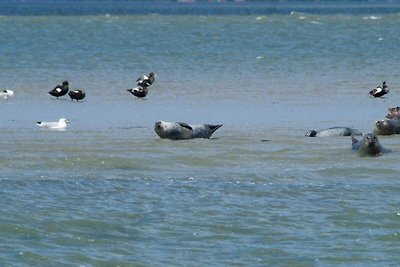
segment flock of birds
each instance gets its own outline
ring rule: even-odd
[[[352,136],[353,150],[359,150],[363,154],[374,155],[382,153],[383,150],[376,136],[383,135],[400,134],[400,107],[388,108],[388,113],[385,119],[376,121],[375,126],[374,133],[364,135],[363,140],[359,141],[353,136],[362,134],[359,130],[346,127],[334,127],[317,131],[313,130],[306,133],[307,137],[332,136]],[[176,140],[198,138],[210,138],[213,133],[223,125],[216,125],[207,124],[197,125],[190,125],[180,122],[164,122],[160,121],[155,123],[155,131],[159,137]],[[149,74],[140,76],[136,81],[136,87],[126,90],[136,97],[141,98],[146,97],[149,91],[149,87],[155,82],[156,75],[152,71]],[[54,87],[54,89],[48,92],[52,96],[59,98],[68,94],[72,100],[79,101],[83,100],[86,95],[84,91],[79,89],[73,90],[69,90],[69,82],[65,80],[62,84]],[[62,117],[58,122],[37,122],[37,125],[44,128],[62,130],[66,129],[70,121]],[[383,83],[369,92],[372,97],[381,97],[389,93],[389,88],[385,80]],[[0,91],[0,97],[7,99],[14,96],[14,91],[10,90]]]

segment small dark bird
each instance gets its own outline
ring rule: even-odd
[[[139,98],[145,98],[148,93],[148,88],[145,86],[138,86],[136,87],[131,89],[127,89],[128,93],[129,92],[135,96]]]
[[[81,90],[73,90],[68,93],[72,101],[73,100],[77,100],[75,101],[83,100],[85,97],[85,92]]]
[[[58,85],[52,90],[48,93],[51,95],[58,98],[62,96],[66,95],[69,90],[69,85],[68,81],[64,81],[63,80],[62,85]]]
[[[153,84],[155,80],[156,75],[152,72],[148,75],[149,76],[144,75],[140,77],[136,80],[138,86],[147,87]]]
[[[378,86],[374,89],[369,92],[370,95],[376,97],[381,97],[386,94],[389,93],[389,90],[387,85],[385,81],[384,81],[382,85],[383,86]]]

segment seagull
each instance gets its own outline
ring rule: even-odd
[[[83,100],[85,97],[85,92],[81,90],[73,90],[68,93],[72,101],[73,100],[77,100],[75,101]]]
[[[370,95],[376,97],[381,97],[386,94],[389,93],[389,90],[387,85],[385,81],[384,81],[382,85],[383,86],[378,86],[374,89],[369,92]]]
[[[145,86],[139,86],[138,84],[138,86],[132,89],[128,89],[126,90],[135,96],[139,98],[144,98],[148,93],[148,88]]]
[[[38,126],[43,128],[59,130],[63,130],[67,127],[67,123],[69,123],[71,122],[64,118],[60,118],[58,122],[37,122],[37,124]]]
[[[7,99],[14,96],[14,91],[10,90],[6,90],[8,89],[1,91],[0,93],[0,97],[4,97],[2,98]]]
[[[153,84],[155,80],[156,75],[152,72],[148,75],[144,75],[140,77],[136,80],[137,84],[137,85],[147,87]]]
[[[48,93],[51,95],[58,98],[65,95],[68,92],[69,88],[69,84],[66,80],[62,82],[62,85],[58,85],[52,90]]]

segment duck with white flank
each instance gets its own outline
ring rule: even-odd
[[[148,88],[145,86],[139,86],[139,85],[136,87],[131,89],[127,89],[128,93],[129,92],[135,96],[139,98],[145,98],[148,93]]]
[[[382,85],[383,86],[378,86],[374,89],[369,92],[370,95],[374,97],[381,97],[387,94],[388,92],[389,94],[389,90],[388,86],[385,81],[384,81]]]
[[[6,90],[8,89],[1,91],[0,93],[0,97],[4,97],[2,98],[7,99],[14,96],[14,91],[10,90]]]
[[[70,123],[70,121],[64,118],[60,118],[58,122],[37,122],[37,125],[40,127],[49,129],[62,130],[66,129],[67,125],[67,123]]]
[[[64,81],[63,80],[62,85],[57,85],[54,89],[49,92],[49,94],[57,98],[58,98],[67,94],[69,90],[69,85],[68,81]]]
[[[70,96],[71,100],[77,100],[75,101],[83,100],[85,97],[85,92],[81,90],[72,90],[67,94]]]
[[[147,87],[153,84],[155,80],[156,75],[152,72],[148,74],[150,75],[144,75],[140,77],[136,80],[138,86],[145,87]]]

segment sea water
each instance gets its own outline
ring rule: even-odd
[[[399,172],[400,140],[398,136],[379,137],[380,143],[390,152],[378,157],[362,157],[351,151],[351,137],[307,138],[304,132],[335,126],[350,126],[367,133],[373,131],[374,121],[385,117],[388,108],[400,105],[399,82],[400,7],[397,3],[264,3],[260,2],[216,3],[44,1],[36,2],[0,2],[0,89],[14,90],[15,96],[8,100],[0,99],[0,266],[396,266],[400,261],[400,201]],[[159,120],[199,123],[224,124],[210,139],[179,141],[162,140],[153,132],[154,123]],[[46,93],[66,79],[72,89],[83,89],[87,96],[82,102],[72,102],[67,95],[57,100]],[[134,87],[137,77],[154,71],[157,75],[146,99],[138,99],[125,90]],[[63,116],[71,121],[66,131],[47,131],[36,126],[36,121],[56,121]],[[390,93],[383,98],[373,99],[367,93],[384,81],[388,82]]]

